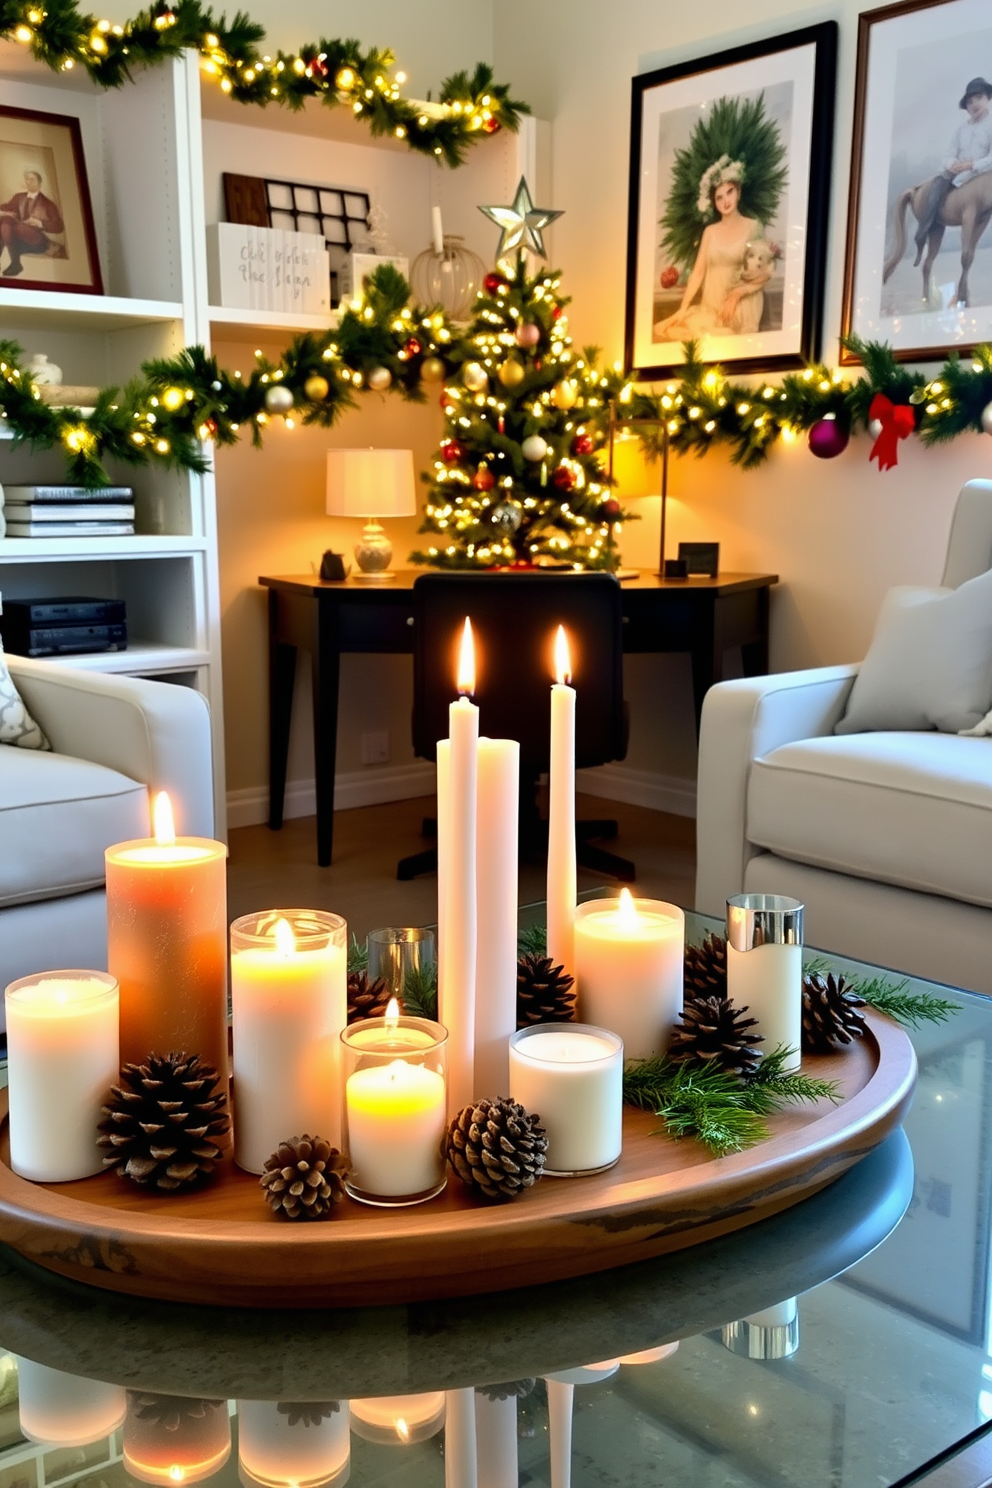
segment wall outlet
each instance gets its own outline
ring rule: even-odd
[[[361,764],[366,765],[376,765],[388,762],[390,756],[389,731],[364,732],[361,736]]]

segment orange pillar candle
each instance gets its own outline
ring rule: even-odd
[[[155,798],[155,838],[120,843],[106,850],[109,966],[120,985],[120,1061],[141,1062],[152,1052],[186,1051],[227,1075],[227,932],[225,844],[207,839],[174,836],[169,798],[162,793]]]

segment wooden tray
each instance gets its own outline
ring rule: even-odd
[[[839,1081],[843,1103],[796,1107],[771,1119],[771,1138],[741,1154],[714,1160],[694,1141],[675,1142],[655,1134],[660,1121],[649,1113],[625,1110],[623,1156],[613,1170],[584,1179],[544,1179],[522,1199],[503,1205],[480,1204],[453,1177],[443,1195],[424,1205],[389,1212],[345,1201],[326,1223],[281,1222],[267,1210],[256,1178],[227,1163],[209,1188],[182,1196],[153,1196],[108,1174],[68,1184],[40,1185],[21,1179],[10,1170],[6,1091],[0,1092],[0,1240],[26,1258],[57,1274],[117,1292],[172,1301],[262,1307],[362,1306],[416,1301],[497,1291],[594,1273],[680,1249],[753,1223],[823,1188],[879,1144],[902,1118],[915,1085],[916,1057],[907,1035],[890,1020],[871,1013],[866,1037],[843,1054],[803,1060],[806,1072]]]

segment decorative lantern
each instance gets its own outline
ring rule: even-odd
[[[452,320],[463,320],[468,318],[486,273],[486,267],[481,258],[465,246],[462,237],[444,235],[441,252],[432,247],[419,254],[412,265],[411,282],[415,298],[425,306],[439,306]]]

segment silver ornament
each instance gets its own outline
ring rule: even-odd
[[[877,440],[880,436],[882,432],[883,426],[879,419],[871,419],[868,425],[868,433],[873,440]]]
[[[265,406],[270,413],[281,414],[289,412],[294,407],[294,399],[292,391],[287,387],[281,384],[276,384],[267,388],[265,395]]]
[[[980,420],[983,431],[987,434],[992,435],[992,401],[981,411]]]
[[[505,536],[511,536],[516,533],[522,523],[522,513],[518,505],[512,502],[504,501],[494,508],[491,515],[492,522],[498,531]]]
[[[385,366],[376,366],[370,370],[367,376],[367,386],[374,391],[386,391],[392,383],[392,372]]]
[[[463,366],[462,377],[464,384],[470,391],[479,392],[488,387],[488,376],[483,366],[477,362],[469,362]]]
[[[548,452],[548,445],[542,436],[534,434],[524,439],[521,445],[521,449],[524,459],[536,463],[544,459]]]

